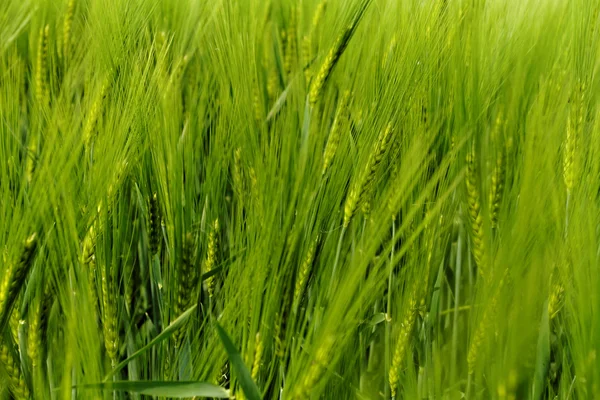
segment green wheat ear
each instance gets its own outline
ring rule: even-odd
[[[472,234],[473,248],[472,252],[475,259],[479,274],[482,278],[485,277],[486,261],[486,253],[485,238],[481,205],[478,183],[478,170],[476,166],[476,162],[475,144],[467,154],[467,173],[466,178],[468,213],[470,217]]]
[[[309,93],[309,101],[311,106],[314,107],[321,97],[323,90],[340,58],[346,49],[353,35],[357,28],[366,8],[369,4],[368,0],[361,7],[355,15],[351,23],[345,27],[341,34],[339,35],[329,51],[315,78],[311,83]]]
[[[380,134],[374,145],[364,170],[356,181],[348,195],[346,201],[344,208],[344,215],[343,226],[348,227],[351,219],[355,213],[358,206],[364,199],[366,193],[370,190],[381,162],[388,148],[393,132],[392,124],[388,123],[386,127]]]
[[[348,105],[350,101],[351,93],[348,89],[343,94],[341,99],[338,105],[330,133],[324,151],[323,159],[322,176],[326,173],[333,160],[340,142],[342,130],[348,120]]]
[[[215,219],[211,227],[208,242],[208,248],[204,267],[205,273],[209,273],[214,269],[217,264],[218,241],[219,229],[220,231],[219,219]],[[214,296],[215,286],[215,279],[213,275],[207,279],[207,286],[210,299]]]
[[[177,279],[175,291],[174,315],[175,319],[185,312],[189,308],[196,289],[198,278],[198,272],[195,263],[196,250],[194,236],[188,232],[183,239],[182,256],[176,275]],[[185,331],[183,327],[174,334],[175,347],[179,347],[181,345]]]
[[[24,241],[21,255],[19,261],[15,264],[7,266],[4,272],[4,276],[0,288],[0,327],[3,327],[7,320],[8,320],[14,304],[24,283],[26,277],[31,267],[37,245],[37,234],[33,233]]]

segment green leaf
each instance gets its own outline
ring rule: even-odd
[[[170,337],[177,329],[179,329],[191,314],[197,307],[197,305],[193,305],[175,320],[171,324],[152,340],[147,344],[134,353],[125,360],[120,363],[106,376],[104,381],[106,382],[113,376],[130,362],[141,355],[150,348],[155,345]]]
[[[173,398],[208,397],[217,398],[229,398],[229,392],[225,389],[219,386],[204,382],[186,381],[180,382],[158,381],[117,381],[115,382],[107,382],[75,386],[75,388],[82,389],[110,390],[115,391],[125,391],[153,396],[163,396]]]
[[[386,320],[386,316],[385,313],[377,313],[371,318],[369,323],[371,326],[375,326],[382,322]]]
[[[262,397],[257,386],[253,380],[249,371],[245,365],[240,354],[224,329],[217,323],[215,323],[217,331],[228,355],[231,366],[235,371],[243,391],[248,400],[261,400]]]

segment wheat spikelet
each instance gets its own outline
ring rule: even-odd
[[[322,91],[339,59],[346,48],[349,42],[355,27],[351,23],[336,40],[334,44],[330,50],[319,71],[315,78],[312,82],[310,87],[309,98],[310,103],[313,108],[320,98]]]
[[[292,6],[289,24],[287,33],[286,38],[286,50],[284,56],[284,69],[287,77],[289,77],[296,63],[297,53],[297,14],[298,12],[296,6]]]
[[[262,356],[264,349],[262,338],[259,331],[257,332],[255,340],[256,345],[255,346],[255,350],[254,359],[251,372],[251,376],[254,381],[257,381],[258,375],[262,361]]]
[[[309,93],[309,100],[311,107],[314,107],[320,98],[322,92],[332,72],[349,43],[349,42],[353,35],[369,2],[365,2],[354,16],[351,22],[338,37],[329,51],[315,78],[311,83]]]
[[[306,283],[311,270],[312,265],[314,260],[317,246],[318,245],[319,237],[318,237],[313,241],[309,247],[305,257],[299,270],[295,285],[294,294],[294,310],[296,310],[300,302],[304,289]]]
[[[197,284],[198,276],[197,269],[195,265],[195,253],[196,253],[194,237],[188,232],[184,238],[182,248],[182,258],[177,271],[176,296],[174,307],[174,317],[178,317],[186,311],[189,307]],[[184,333],[184,328],[180,328],[174,335],[175,346],[178,348],[182,341]]]
[[[416,318],[417,294],[417,285],[415,284],[409,299],[408,306],[403,319],[394,352],[388,378],[392,398],[395,398],[397,391],[397,386],[400,374],[400,370],[403,362],[404,362],[410,339]]]
[[[348,106],[350,99],[350,91],[348,90],[343,93],[341,100],[338,105],[332,126],[325,148],[323,158],[323,163],[322,174],[323,176],[332,162],[340,142],[342,125],[347,121],[348,115]]]
[[[88,282],[90,297],[94,311],[98,313],[99,300],[98,298],[96,282],[96,268],[95,245],[96,234],[95,233],[94,225],[92,222],[82,242],[82,252],[81,261],[82,265],[86,266],[86,270],[88,278]]]
[[[276,63],[274,59],[269,63],[267,82],[267,93],[269,97],[269,103],[272,104],[277,100],[278,93],[280,89],[280,82],[279,75]]]
[[[74,15],[75,9],[75,0],[69,0],[63,24],[63,29],[62,56],[66,63],[69,56],[71,45],[71,34]],[[61,54],[61,52],[58,53]]]
[[[473,253],[479,273],[483,278],[485,275],[484,267],[485,269],[486,255],[484,231],[481,205],[478,186],[477,170],[476,165],[474,143],[471,150],[467,155],[467,172],[466,177],[467,197],[468,207],[472,231]]]
[[[160,244],[161,230],[161,224],[160,209],[158,201],[157,193],[154,193],[149,200],[149,218],[148,231],[150,254],[152,256],[158,253],[159,248]]]
[[[48,47],[49,33],[50,27],[47,25],[40,29],[37,52],[36,71],[35,75],[36,93],[36,98],[39,105],[45,105],[49,95],[47,85],[47,67]]]
[[[234,153],[234,161],[232,171],[232,177],[234,194],[241,200],[242,194],[244,191],[242,175],[241,150],[241,148],[237,148]]]
[[[113,367],[117,364],[118,356],[117,354],[119,346],[118,326],[117,317],[117,312],[115,300],[112,294],[112,282],[109,281],[110,277],[108,273],[109,267],[105,264],[101,269],[102,306],[102,322],[105,348]]]
[[[218,240],[219,230],[220,228],[218,219],[214,219],[216,220],[213,222],[209,236],[207,254],[204,269],[206,273],[211,272],[215,267],[217,263]],[[211,299],[214,295],[215,285],[215,281],[214,276],[210,276],[212,277],[207,278],[207,285],[209,296]]]
[[[108,77],[103,81],[100,90],[97,96],[91,106],[89,113],[88,113],[84,127],[83,136],[84,145],[87,149],[92,138],[100,113],[102,105],[102,102],[106,95],[108,90],[108,82],[109,84]]]
[[[554,319],[558,313],[560,309],[563,300],[564,294],[564,286],[560,283],[555,283],[552,288],[552,289],[548,303],[548,312],[550,320]]]
[[[47,329],[48,318],[54,299],[51,284],[45,284],[41,293],[43,297],[34,299],[30,310],[28,332],[27,342],[28,354],[31,360],[33,369],[43,364],[42,359],[44,352],[44,342]]]
[[[468,374],[473,375],[475,368],[479,355],[481,347],[490,327],[493,323],[496,306],[498,301],[499,293],[504,281],[501,281],[498,290],[491,300],[491,301],[488,307],[484,312],[484,314],[475,332],[475,334],[471,341],[468,349],[467,358]]]
[[[504,188],[505,174],[506,154],[504,150],[499,150],[496,155],[496,164],[492,174],[491,188],[489,197],[490,219],[492,229],[496,229],[498,225],[498,218],[500,210]]]
[[[311,64],[314,56],[313,53],[315,46],[315,42],[314,38],[319,25],[325,10],[327,0],[322,0],[317,6],[314,13],[312,21],[312,25],[309,33],[304,36],[303,43],[303,48],[304,70],[306,82],[310,82],[311,74]]]
[[[8,345],[4,341],[0,341],[0,362],[3,364],[8,380],[7,384],[15,400],[28,400],[30,397],[30,393],[22,374],[20,365],[13,355],[13,353]]]
[[[21,309],[22,301],[20,295],[15,302],[14,306],[9,319],[9,325],[12,336],[12,341],[13,339],[19,348],[19,328],[21,324]]]
[[[314,358],[299,385],[294,392],[291,399],[298,400],[309,398],[312,391],[322,377],[325,369],[325,366],[330,364],[330,357],[334,342],[334,338],[332,335],[328,335],[317,349]]]
[[[379,166],[388,147],[389,142],[392,136],[392,124],[390,122],[379,136],[369,157],[367,164],[363,173],[353,186],[346,200],[344,208],[344,217],[343,226],[346,227],[348,226],[352,217],[356,211],[358,204],[362,201],[365,194],[370,188],[372,184]]]
[[[3,279],[0,288],[0,326],[2,326],[9,317],[15,302],[19,294],[22,285],[31,267],[37,244],[37,235],[34,233],[25,240],[19,261],[16,265],[10,265],[5,269]]]
[[[572,119],[570,114],[567,119],[566,134],[566,138],[564,143],[563,164],[563,176],[565,185],[568,192],[571,192],[574,186],[574,157],[576,145],[576,134],[573,128]]]
[[[27,148],[27,158],[25,174],[26,181],[29,185],[33,179],[33,175],[35,170],[38,152],[38,136],[36,132],[31,131],[29,137],[29,144]]]

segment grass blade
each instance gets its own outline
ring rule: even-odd
[[[248,400],[260,400],[262,397],[258,388],[252,378],[248,369],[244,363],[240,354],[228,335],[224,329],[217,323],[215,324],[218,334],[227,352],[231,365],[237,374],[242,389]]]
[[[191,314],[197,307],[197,305],[193,305],[175,320],[164,330],[152,340],[147,344],[134,353],[125,360],[118,364],[105,378],[105,382],[109,380],[113,376],[130,362],[141,355],[146,351],[155,345],[163,341],[168,338],[177,330],[178,330]]]
[[[171,398],[188,398],[192,397],[229,398],[229,392],[225,389],[216,385],[204,382],[185,381],[181,382],[157,381],[116,381],[81,385],[75,387],[79,389],[89,389],[119,391],[124,391],[152,396],[163,396]]]

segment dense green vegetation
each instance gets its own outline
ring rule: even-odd
[[[113,399],[229,397],[239,399],[600,399],[600,313],[600,107],[599,100],[600,0],[312,0],[292,1],[3,0],[0,13],[0,399]]]

